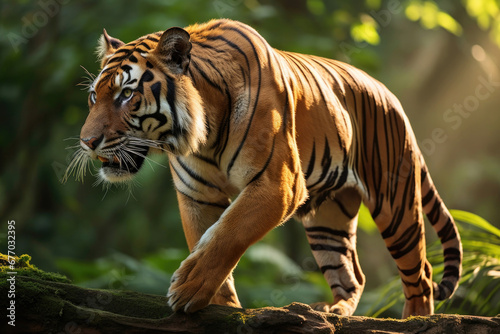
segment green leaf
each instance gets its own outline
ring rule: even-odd
[[[458,36],[462,34],[462,28],[460,24],[452,17],[448,14],[444,12],[439,12],[437,18],[438,24],[445,29],[454,34]]]
[[[488,232],[500,238],[500,230],[492,225],[484,219],[472,213],[464,211],[458,210],[449,210],[455,220],[457,220],[463,223],[466,223],[479,228]]]
[[[362,20],[365,21],[360,23],[354,24],[351,28],[351,35],[356,42],[366,42],[370,44],[375,45],[379,44],[380,40],[379,34],[376,29],[376,23],[372,20]]]
[[[307,0],[307,6],[310,12],[314,14],[319,16],[325,13],[325,6],[323,2],[323,0]]]

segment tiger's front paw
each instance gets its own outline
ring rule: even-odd
[[[183,310],[188,313],[194,312],[207,306],[217,291],[219,285],[214,284],[215,277],[211,276],[203,267],[203,260],[198,259],[195,252],[182,262],[180,267],[173,275],[171,279],[171,284],[167,296],[169,306],[175,311]]]

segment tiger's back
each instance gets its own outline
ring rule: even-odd
[[[211,303],[239,306],[231,273],[244,251],[271,229],[295,215],[303,222],[313,254],[334,295],[333,303],[317,303],[315,309],[347,315],[354,313],[365,283],[356,252],[356,231],[359,206],[364,202],[369,209],[401,274],[406,301],[403,316],[433,313],[433,300],[447,298],[455,291],[460,276],[461,244],[454,222],[432,183],[409,123],[398,100],[384,86],[361,71],[337,61],[275,50],[254,30],[243,23],[227,20],[214,20],[205,24],[173,29],[145,36],[127,45],[106,35],[102,44],[102,71],[91,88],[91,112],[81,134],[83,150],[105,162],[103,177],[113,182],[140,169],[129,161],[141,161],[146,154],[162,150],[167,152],[176,189],[185,234],[191,253],[174,275],[168,295],[172,308],[193,311]],[[432,270],[425,256],[423,213],[427,215],[443,243],[445,258],[445,272],[440,285],[432,284]],[[113,108],[123,113],[124,123],[114,132],[99,124]],[[117,140],[128,149],[129,158],[115,146]],[[113,107],[102,97],[115,95]]]

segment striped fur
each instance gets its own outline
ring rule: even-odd
[[[359,208],[362,202],[368,207],[399,270],[406,299],[403,316],[433,314],[433,300],[449,298],[456,289],[461,272],[461,243],[454,221],[434,187],[408,120],[398,100],[380,83],[354,67],[334,60],[275,50],[250,26],[230,20],[213,20],[208,23],[154,33],[127,44],[103,34],[98,52],[101,58],[102,70],[90,87],[90,113],[81,133],[82,150],[86,156],[103,161],[100,177],[109,182],[127,181],[139,170],[147,154],[164,151],[168,154],[187,242],[191,253],[173,276],[168,298],[174,310],[195,311],[211,303],[239,306],[231,273],[244,251],[273,228],[295,215],[302,220],[314,256],[334,295],[333,303],[317,303],[315,309],[347,315],[354,313],[365,283],[356,252],[356,231]],[[424,212],[441,240],[445,257],[445,272],[440,284],[432,283],[432,269],[425,256]]]

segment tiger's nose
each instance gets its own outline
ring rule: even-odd
[[[90,148],[90,149],[95,150],[99,144],[103,141],[104,137],[103,133],[100,137],[81,138],[81,142],[83,143]]]

